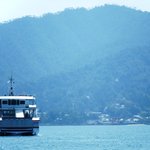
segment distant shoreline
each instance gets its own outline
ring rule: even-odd
[[[56,124],[47,124],[41,123],[40,126],[137,126],[150,125],[150,124],[98,124],[96,125],[92,124],[94,125],[84,124],[62,124],[64,125]]]

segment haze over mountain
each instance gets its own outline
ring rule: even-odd
[[[72,10],[70,9],[58,14],[48,14],[40,18],[27,17],[3,24],[0,24],[0,70],[1,74],[0,83],[0,93],[4,94],[7,90],[6,82],[12,71],[16,81],[16,93],[34,93],[38,98],[41,114],[43,118],[43,122],[58,124],[86,123],[90,120],[94,120],[99,121],[103,114],[110,116],[109,120],[116,118],[125,120],[133,118],[136,115],[140,116],[144,122],[149,122],[150,112],[150,78],[149,80],[150,72],[150,13],[138,11],[124,7],[112,6],[108,5],[103,7],[98,7],[91,10],[81,9]],[[93,115],[94,111],[98,113]]]

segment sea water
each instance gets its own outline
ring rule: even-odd
[[[1,136],[0,139],[0,150],[149,150],[150,148],[150,126],[144,125],[133,125],[129,126],[41,126],[40,128],[40,132],[38,136]]]

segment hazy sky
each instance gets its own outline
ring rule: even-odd
[[[114,4],[123,5],[134,8],[139,9],[145,11],[150,11],[150,0],[0,0],[0,22],[5,21],[16,18],[21,18],[19,17],[30,15],[35,16],[39,16],[45,13],[51,12],[55,12],[64,10],[65,8],[72,7],[76,8],[78,7],[82,7],[91,8],[95,6],[98,6],[106,4]]]

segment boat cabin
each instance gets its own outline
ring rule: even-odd
[[[31,96],[0,96],[0,118],[14,118],[12,117],[17,118],[31,118],[36,117],[36,110],[35,97]]]

